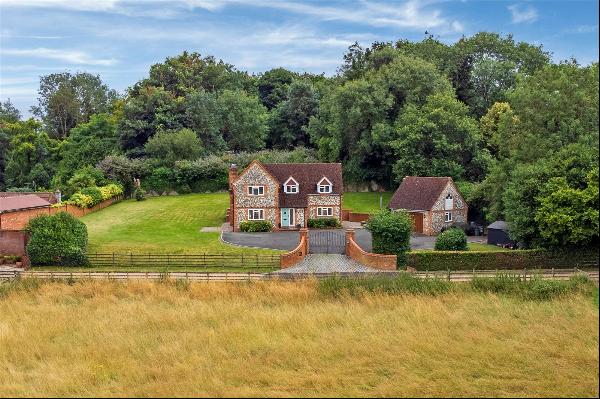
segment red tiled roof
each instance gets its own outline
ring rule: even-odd
[[[30,195],[25,195],[6,197],[0,197],[0,213],[15,211],[23,209],[37,208],[44,207],[49,207],[51,204],[47,201],[34,194],[28,194]]]
[[[449,177],[427,177],[407,176],[402,181],[389,203],[388,208],[395,209],[418,210],[430,210],[433,206],[446,186],[448,182],[453,180]]]
[[[9,197],[23,196],[32,194],[37,196],[53,204],[57,203],[56,195],[52,192],[0,192],[0,198]]]
[[[332,184],[332,194],[343,194],[343,188],[342,168],[340,163],[286,163],[282,164],[263,164],[266,170],[278,180],[280,192],[279,207],[304,207],[308,206],[308,194],[318,194],[317,189],[317,183],[325,176]],[[296,194],[285,194],[283,185],[290,177],[292,177],[299,183],[299,192]]]

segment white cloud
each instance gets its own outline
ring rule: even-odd
[[[511,13],[512,22],[516,24],[521,23],[530,23],[535,22],[538,18],[538,14],[537,10],[532,6],[524,6],[516,4],[508,6],[508,9]]]
[[[116,3],[120,0],[0,0],[0,5],[10,7],[32,7],[55,8],[59,8],[83,11],[108,11],[115,8]]]
[[[82,65],[97,65],[106,66],[115,64],[117,61],[114,59],[100,59],[94,58],[85,52],[74,50],[53,49],[47,48],[37,48],[33,49],[1,49],[0,53],[4,55],[15,56],[41,58],[57,60],[71,64]]]

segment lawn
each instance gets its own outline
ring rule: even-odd
[[[220,232],[200,232],[201,227],[220,227],[225,221],[225,215],[228,204],[228,193],[210,193],[208,194],[194,194],[174,196],[153,197],[144,201],[126,200],[80,218],[88,226],[89,242],[89,252],[108,253],[196,253],[274,253],[273,251],[242,248],[226,244],[220,241]]]
[[[511,249],[504,248],[494,245],[479,243],[468,243],[468,249],[472,251],[487,252],[498,252],[511,251]]]
[[[380,195],[383,199],[382,204],[384,210],[386,208],[394,192],[385,192],[381,193],[375,192],[349,192],[343,194],[343,208],[352,210],[353,212],[360,213],[377,213],[380,209]]]
[[[505,296],[460,292],[435,296],[365,294],[361,296],[325,297],[316,288],[316,281],[241,284],[229,283],[174,284],[170,283],[90,281],[74,283],[23,281],[13,287],[6,283],[0,289],[0,396],[69,396],[271,396],[327,396],[409,396],[598,397],[598,309],[591,296],[576,295],[550,301],[529,301]]]

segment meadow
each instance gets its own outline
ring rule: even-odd
[[[364,293],[333,295],[329,291],[336,282],[266,282],[247,284],[85,281],[74,283],[27,280],[0,286],[0,396],[300,396],[304,397],[347,396],[598,396],[598,306],[590,294],[573,294],[550,300],[524,300],[514,296],[454,289],[432,295]]]

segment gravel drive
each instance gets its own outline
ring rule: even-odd
[[[334,254],[309,254],[304,259],[304,260],[292,267],[273,272],[278,274],[301,273],[324,273],[365,272],[371,273],[380,271],[363,265],[344,255]]]

